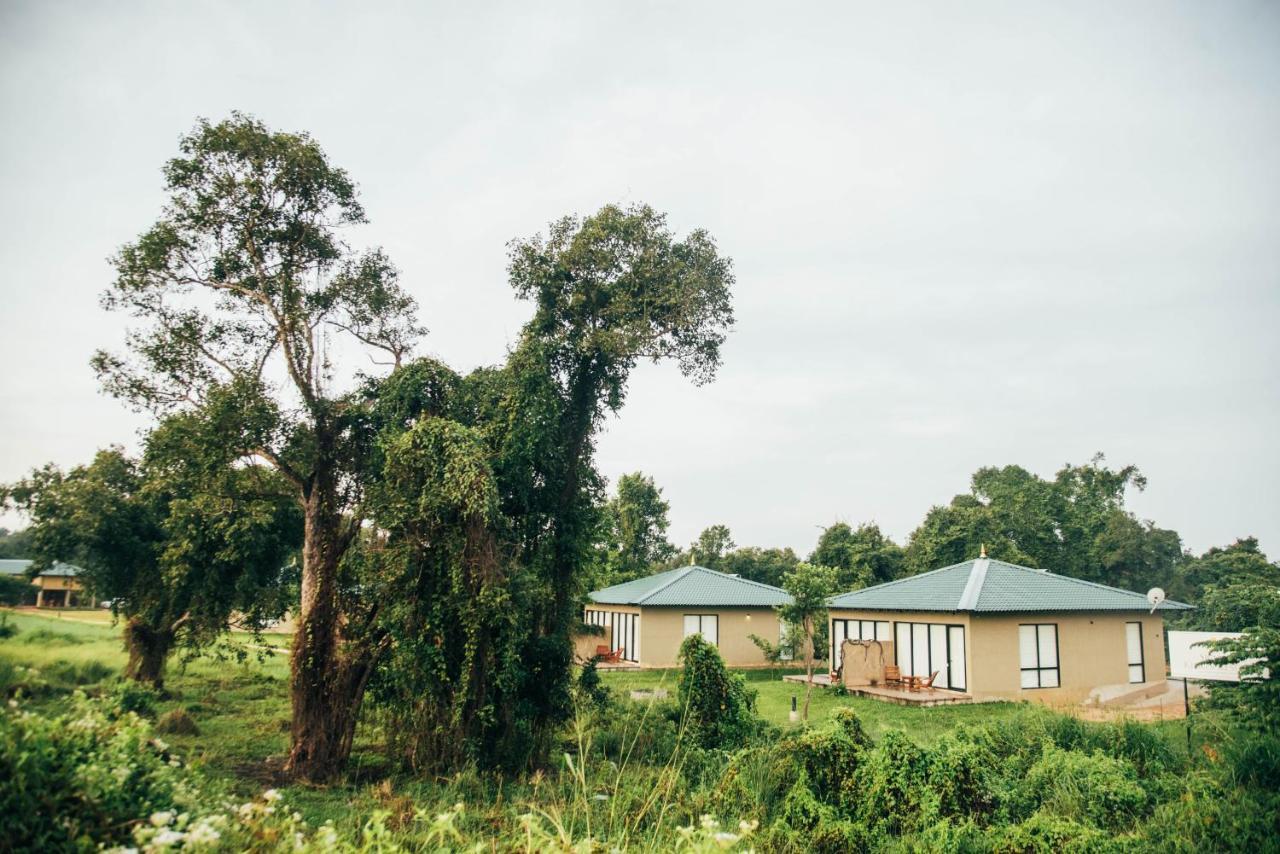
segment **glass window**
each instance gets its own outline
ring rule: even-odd
[[[1024,624],[1019,626],[1019,646],[1021,677],[1020,682],[1022,688],[1045,688],[1058,687],[1060,683],[1057,630],[1056,624]]]
[[[895,656],[902,675],[915,675],[912,665],[911,646],[911,623],[896,623],[896,632]]]
[[[701,634],[705,641],[713,645],[718,645],[718,615],[684,615],[684,638],[694,634]]]
[[[1142,624],[1138,622],[1127,622],[1126,627],[1126,642],[1129,683],[1141,683],[1145,681],[1145,670],[1144,653],[1142,643]]]

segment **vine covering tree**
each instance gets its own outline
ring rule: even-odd
[[[308,135],[274,132],[241,113],[216,124],[201,120],[164,171],[168,201],[155,225],[119,251],[116,282],[103,299],[141,324],[129,333],[128,356],[98,353],[93,362],[108,391],[159,413],[200,407],[221,390],[229,402],[221,411],[220,440],[246,460],[272,465],[295,493],[303,514],[301,598],[291,664],[291,748],[284,770],[313,781],[336,775],[348,758],[361,701],[381,662],[407,661],[395,656],[413,620],[432,619],[430,613],[405,613],[394,598],[372,594],[384,585],[418,578],[420,591],[445,582],[458,594],[479,583],[496,597],[511,595],[518,625],[496,626],[489,650],[469,647],[464,661],[420,674],[446,683],[450,745],[506,738],[511,763],[546,740],[547,726],[568,702],[569,627],[597,521],[600,479],[593,465],[594,439],[606,415],[621,408],[630,371],[642,359],[674,359],[696,383],[713,378],[731,316],[729,260],[720,256],[708,234],[697,230],[676,241],[661,215],[642,205],[556,221],[545,236],[513,243],[508,274],[518,296],[533,302],[534,313],[504,366],[462,376],[431,360],[410,363],[414,342],[424,333],[395,268],[381,250],[356,252],[343,239],[350,228],[366,222],[353,182]],[[336,356],[344,347],[362,348],[394,371],[343,386]],[[456,667],[479,668],[503,655],[519,661],[458,682]],[[415,678],[379,682],[383,697],[421,687]],[[450,467],[468,461],[469,480],[457,481]],[[445,466],[443,478],[413,479]],[[445,417],[457,426],[417,423]],[[410,611],[427,603],[422,597],[407,600]],[[438,634],[442,656],[453,642]]]

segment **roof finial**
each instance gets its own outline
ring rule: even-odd
[[[987,553],[985,543],[980,545],[980,558],[984,559],[987,558]]]

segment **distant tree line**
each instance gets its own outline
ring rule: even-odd
[[[1201,605],[1193,620],[1225,630],[1250,623],[1248,601],[1259,601],[1259,588],[1280,589],[1280,568],[1262,553],[1253,537],[1197,555],[1183,549],[1178,533],[1137,517],[1124,503],[1128,489],[1144,490],[1147,480],[1134,465],[1111,469],[1101,454],[1082,465],[1065,465],[1049,480],[1016,466],[984,467],[973,474],[969,491],[931,509],[900,546],[871,521],[856,526],[840,521],[826,526],[805,562],[834,570],[834,592],[851,590],[933,570],[976,557],[984,546],[990,557],[1139,592],[1160,586],[1173,598]],[[779,587],[803,560],[791,547],[738,546],[729,528],[722,524],[709,526],[683,551],[667,540],[669,506],[651,477],[639,472],[623,476],[601,514],[605,538],[610,544],[596,564],[596,582],[604,586],[692,562],[720,571]]]

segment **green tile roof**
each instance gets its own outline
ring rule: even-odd
[[[25,575],[33,561],[25,559],[0,559],[0,575],[19,576]],[[52,567],[39,574],[43,576],[53,576],[74,577],[80,573],[80,568],[73,565],[57,561]]]
[[[988,558],[979,558],[918,575],[831,597],[830,607],[876,610],[969,612],[982,613],[1080,611],[1151,611],[1146,595]],[[1192,606],[1166,599],[1158,610],[1186,610]]]
[[[593,602],[604,604],[647,606],[724,607],[772,607],[790,603],[791,596],[779,588],[698,566],[692,565],[612,586],[590,593],[589,597]]]

